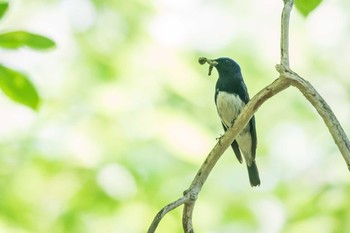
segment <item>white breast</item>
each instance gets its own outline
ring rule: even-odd
[[[232,94],[225,92],[218,92],[216,103],[217,107],[217,111],[220,117],[222,122],[226,125],[227,128],[231,127],[240,112],[245,105],[245,103],[240,99],[238,95]],[[249,132],[250,128],[249,123],[238,136],[237,134],[236,140],[238,144],[241,151],[242,151],[247,164],[250,166],[252,162],[253,158],[251,153],[252,151],[252,138]]]
[[[245,103],[240,99],[238,95],[227,93],[228,92],[219,91],[217,95],[216,103],[217,109],[217,111],[223,123],[228,127],[232,126],[232,125],[234,121],[237,117],[241,110],[245,105]]]

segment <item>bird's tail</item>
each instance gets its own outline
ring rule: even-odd
[[[252,187],[257,186],[261,185],[260,184],[260,181],[258,169],[255,161],[256,160],[252,161],[251,165],[246,167],[248,168],[248,171],[250,183]]]

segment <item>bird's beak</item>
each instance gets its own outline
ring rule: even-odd
[[[209,66],[209,70],[208,74],[210,77],[213,67],[215,66],[219,63],[218,62],[214,60],[208,59],[204,57],[200,57],[198,60],[198,62],[202,65],[206,63],[207,63],[211,66]]]

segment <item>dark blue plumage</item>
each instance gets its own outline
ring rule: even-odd
[[[242,109],[249,100],[250,99],[248,93],[247,88],[244,82],[239,65],[236,62],[229,58],[220,58],[212,61],[211,66],[214,66],[217,70],[219,74],[215,89],[215,102],[224,130],[232,126],[235,120]],[[256,164],[255,157],[257,145],[257,139],[254,115],[248,124],[236,138],[231,145],[238,160],[242,164],[242,153],[247,166],[251,186],[256,186],[260,185],[260,180],[258,170]]]

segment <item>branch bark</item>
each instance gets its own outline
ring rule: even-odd
[[[288,36],[289,32],[289,19],[293,4],[293,0],[284,0],[284,6],[281,19],[281,59],[280,64],[275,67],[280,75],[277,79],[254,96],[244,108],[235,121],[234,125],[228,129],[211,151],[197,173],[189,188],[184,193],[184,197],[164,207],[157,215],[149,228],[148,233],[153,233],[164,215],[173,209],[184,204],[183,217],[182,218],[184,233],[194,233],[192,218],[195,203],[200,192],[205,182],[213,168],[224,152],[231,144],[235,138],[244,128],[254,114],[265,101],[282,91],[290,86],[296,87],[315,108],[326,124],[346,163],[350,171],[350,142],[336,117],[329,106],[312,85],[290,69],[289,64],[289,55],[288,48],[289,40]]]
[[[290,14],[293,6],[294,0],[284,0],[284,7],[282,12],[281,21],[281,36],[280,41],[281,55],[281,59],[280,64],[287,69],[291,69],[289,67],[289,24]]]
[[[158,212],[147,232],[148,233],[156,232],[155,231],[158,225],[164,216],[169,212],[190,200],[190,195],[188,194],[189,195],[183,194],[185,195],[181,198],[167,205]]]

